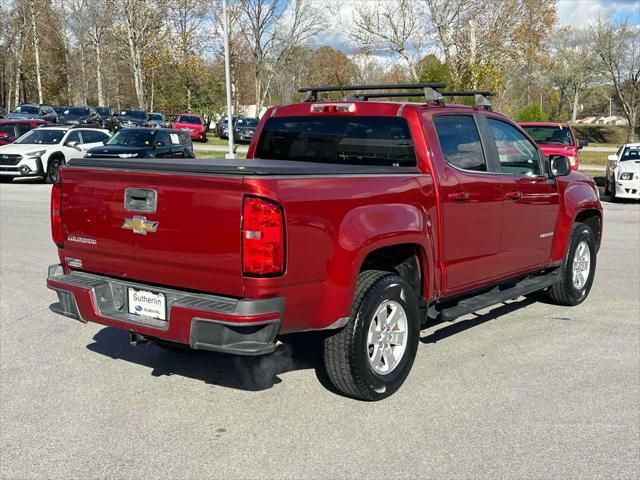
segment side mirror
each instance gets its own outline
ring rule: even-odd
[[[610,154],[612,155],[608,155],[608,157],[607,157],[609,162],[617,162],[618,160],[618,156],[614,154]]]
[[[553,155],[549,157],[550,164],[550,168],[552,176],[556,177],[569,175],[571,172],[571,165],[569,160],[566,156],[558,155]]]
[[[108,141],[109,140],[104,140],[102,141],[103,145],[107,145]]]
[[[73,148],[76,148],[78,146],[78,142],[76,141],[71,141],[66,143],[66,146]]]
[[[8,138],[9,136],[10,135],[6,132],[0,132],[0,138]]]
[[[164,142],[160,141],[156,142],[155,142],[154,146],[157,147],[163,147],[165,145]]]
[[[583,137],[579,139],[579,143],[578,148],[580,149],[584,147],[588,146],[588,139],[585,137]]]

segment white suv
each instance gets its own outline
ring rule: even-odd
[[[58,168],[72,158],[83,157],[85,150],[101,145],[110,138],[109,131],[97,128],[78,128],[66,126],[43,126],[29,131],[11,144],[0,146],[0,182],[9,182],[16,176],[43,176],[48,183],[53,183],[57,180]]]

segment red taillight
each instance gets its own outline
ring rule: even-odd
[[[54,242],[58,247],[62,248],[63,246],[62,224],[61,219],[61,206],[62,186],[60,182],[56,182],[52,187],[51,194],[51,224],[52,238]]]
[[[282,207],[274,201],[252,196],[244,197],[242,234],[243,250],[243,271],[245,275],[255,275],[260,276],[281,274],[284,270],[285,249],[284,242],[284,221]]]

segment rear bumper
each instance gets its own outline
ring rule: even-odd
[[[235,299],[206,294],[200,294],[142,284],[104,276],[75,271],[65,274],[61,265],[51,265],[48,272],[47,286],[57,293],[60,304],[60,313],[84,323],[91,322],[117,327],[151,338],[156,338],[189,345],[194,349],[216,351],[244,355],[260,355],[270,353],[275,349],[275,339],[279,332],[285,301],[281,298],[258,300]],[[166,295],[167,320],[161,320],[128,313],[127,292],[129,287],[147,290]]]

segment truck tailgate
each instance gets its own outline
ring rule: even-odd
[[[64,246],[60,256],[81,261],[81,270],[145,282],[241,297],[243,293],[243,278],[241,268],[241,243],[242,175],[228,176],[173,174],[141,171],[74,167],[62,169],[62,217]],[[155,213],[136,211],[136,206],[125,209],[125,192],[127,188],[141,189],[154,192],[157,199]],[[145,217],[148,232],[136,234],[145,224],[137,217]],[[152,222],[158,222],[155,231],[150,231]]]

